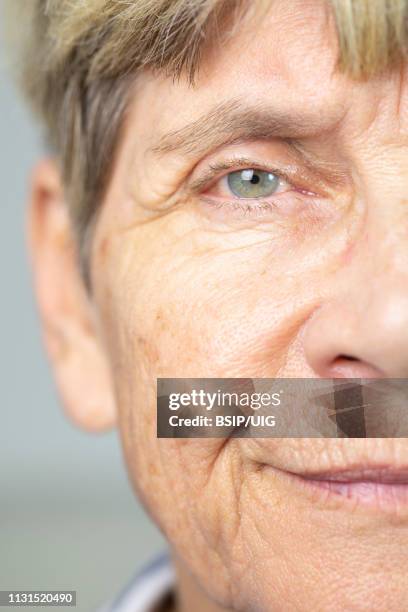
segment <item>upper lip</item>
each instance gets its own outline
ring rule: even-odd
[[[389,484],[408,484],[408,466],[397,467],[393,466],[370,466],[366,465],[356,465],[345,469],[337,468],[321,471],[292,472],[299,476],[311,480],[345,482],[371,482]]]

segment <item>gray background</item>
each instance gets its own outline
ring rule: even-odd
[[[1,242],[0,266],[1,282],[1,327],[0,366],[3,399],[0,426],[0,540],[1,546],[0,589],[64,589],[77,590],[78,611],[85,612],[95,610],[99,604],[117,592],[142,565],[164,547],[163,539],[139,506],[128,483],[116,434],[91,435],[76,430],[63,416],[40,338],[38,319],[33,297],[24,234],[24,216],[30,169],[41,154],[40,139],[28,112],[16,92],[11,81],[2,43],[0,38],[0,126]]]

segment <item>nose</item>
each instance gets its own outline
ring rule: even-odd
[[[366,378],[379,377],[402,378],[408,377],[408,267],[405,274],[401,265],[393,265],[394,258],[388,253],[387,265],[383,265],[386,254],[383,252],[371,257],[357,258],[351,267],[343,271],[336,295],[319,306],[304,328],[304,346],[307,361],[318,376],[332,378]]]

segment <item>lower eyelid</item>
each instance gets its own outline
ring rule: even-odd
[[[222,199],[218,199],[202,196],[200,199],[202,203],[209,206],[214,210],[222,210],[227,212],[236,213],[254,214],[271,212],[271,211],[279,209],[279,202],[275,200],[259,199],[251,199],[237,198],[230,200]]]
[[[285,192],[274,198],[252,199],[237,198],[233,199],[218,199],[204,195],[199,196],[199,202],[207,209],[208,213],[215,215],[219,214],[219,220],[230,221],[242,219],[242,220],[251,218],[260,220],[264,217],[266,221],[274,221],[278,218],[301,214],[321,214],[321,202],[315,201],[321,199],[305,196],[296,191],[294,192]]]
[[[279,205],[275,202],[260,200],[256,201],[247,199],[238,199],[231,201],[222,201],[211,204],[218,208],[222,208],[228,206],[237,209],[249,210],[252,209],[270,209],[275,208]]]

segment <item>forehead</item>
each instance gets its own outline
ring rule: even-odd
[[[326,108],[335,87],[340,94],[342,88],[331,77],[335,69],[337,57],[337,39],[333,19],[326,0],[274,0],[255,10],[256,2],[226,40],[213,34],[203,55],[200,67],[193,87],[183,78],[173,87],[169,87],[169,80],[164,79],[160,88],[159,80],[155,82],[157,104],[148,108],[151,113],[157,107],[159,111],[158,122],[178,126],[193,115],[199,116],[201,111],[225,100],[249,97],[254,104],[269,99],[276,109],[299,107],[299,102],[315,109],[318,103]],[[167,108],[162,104],[166,98],[169,103]],[[338,98],[338,106],[341,112],[341,102]]]
[[[334,16],[327,0],[274,0],[259,8],[255,1],[243,21],[239,21],[232,35],[221,43],[214,33],[203,55],[200,70],[193,86],[182,78],[174,83],[171,79],[154,78],[144,87],[145,107],[139,106],[138,115],[141,129],[150,145],[156,145],[158,135],[176,132],[193,121],[212,119],[211,110],[224,102],[239,100],[241,104],[269,106],[279,115],[292,114],[304,119],[306,135],[310,135],[310,125],[317,125],[316,134],[342,124],[347,115],[347,127],[355,134],[374,124],[380,130],[401,134],[408,131],[407,102],[407,68],[362,82],[352,80],[336,68],[339,50]],[[148,129],[145,117],[152,119]]]
[[[257,85],[263,89],[268,82],[272,86],[282,83],[296,89],[300,84],[303,96],[315,94],[320,82],[315,79],[314,75],[317,71],[320,77],[324,74],[328,78],[335,69],[338,51],[336,31],[333,16],[327,0],[273,0],[262,4],[255,10],[256,3],[252,3],[252,9],[238,25],[233,35],[221,44],[217,44],[217,36],[213,37],[212,44],[205,56],[199,75],[198,85],[201,89],[211,82],[215,87],[228,79],[229,85],[238,91],[244,83],[249,82],[257,91]]]

